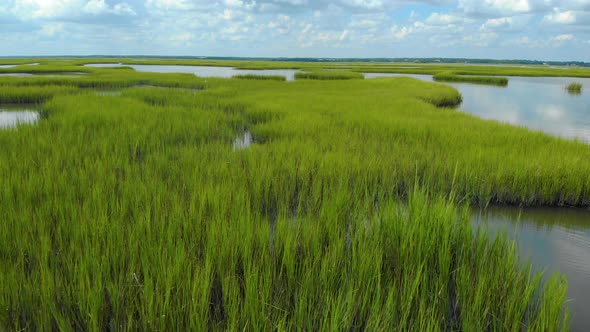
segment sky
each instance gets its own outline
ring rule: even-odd
[[[443,57],[569,61],[590,61],[590,0],[313,0],[8,0],[0,0],[0,56],[75,55],[130,55],[276,57],[364,58]]]

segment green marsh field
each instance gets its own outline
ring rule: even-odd
[[[123,59],[20,59],[1,63],[18,65],[0,72],[34,74],[22,77],[0,76],[0,103],[40,109],[40,121],[0,131],[0,330],[129,331],[141,330],[234,331],[330,331],[353,330],[384,331],[568,331],[570,315],[566,305],[567,279],[561,275],[543,275],[519,261],[517,246],[503,234],[494,235],[469,223],[469,207],[493,205],[590,207],[590,145],[479,118],[456,110],[463,97],[451,86],[408,78],[362,79],[361,71],[439,75],[440,80],[502,85],[512,76],[564,76],[564,71],[545,68],[496,67],[451,65],[331,64]],[[292,83],[278,77],[200,78],[192,74],[138,73],[124,64],[146,64],[230,66],[248,69],[303,69]],[[119,68],[90,68],[83,63],[125,63]],[[590,77],[589,69],[571,69],[567,76]],[[233,144],[247,133],[252,144]]]

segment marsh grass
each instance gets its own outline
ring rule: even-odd
[[[519,264],[516,246],[503,235],[493,237],[483,229],[473,230],[465,204],[508,203],[526,205],[590,205],[590,146],[480,119],[441,106],[462,98],[453,87],[406,78],[339,81],[301,80],[288,85],[266,80],[200,79],[192,75],[139,73],[129,70],[96,69],[87,77],[2,79],[0,89],[8,98],[41,99],[48,117],[33,127],[23,126],[11,132],[0,131],[0,212],[0,330],[382,330],[534,330],[568,330],[568,313],[564,306],[567,282],[558,274],[542,285],[542,276]],[[232,142],[246,131],[257,139],[248,149],[233,149]],[[120,88],[121,96],[97,95],[92,88]],[[166,87],[132,87],[140,83]]]
[[[434,74],[433,79],[440,82],[455,82],[468,83],[490,85],[501,86],[503,87],[508,85],[508,79],[503,77],[487,76],[455,75],[457,74],[446,72]]]
[[[56,85],[34,86],[4,86],[0,84],[0,104],[30,104],[41,103],[51,98],[56,95],[72,94],[78,91],[78,88],[74,86]]]
[[[350,71],[342,70],[311,70],[309,71],[297,72],[294,77],[298,80],[342,80],[361,79],[365,79],[363,74]]]
[[[249,74],[246,74],[242,75],[235,75],[231,77],[234,78],[238,79],[255,80],[267,80],[282,81],[286,81],[286,77],[285,76],[275,75],[263,75]]]
[[[574,83],[570,83],[566,88],[567,91],[571,94],[581,94],[583,85],[582,84],[577,82],[572,82]]]

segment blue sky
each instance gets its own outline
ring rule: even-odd
[[[249,56],[254,57],[451,57],[590,61],[590,0],[401,0],[397,1],[377,0],[100,0],[0,0],[0,55],[90,55],[94,54],[135,55]]]

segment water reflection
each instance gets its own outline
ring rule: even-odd
[[[17,110],[5,108],[0,108],[0,129],[14,128],[21,124],[31,124],[36,122],[40,117],[39,112],[31,110]]]
[[[590,143],[590,93],[583,91],[578,95],[572,95],[567,92],[566,86],[573,82],[580,82],[584,86],[590,86],[590,79],[586,78],[549,77],[509,77],[509,86],[501,87],[463,83],[446,83],[458,89],[463,97],[463,102],[459,109],[485,119],[495,120],[546,132],[550,134],[567,138],[576,138]],[[387,74],[365,73],[365,78],[390,77],[397,77],[404,76],[432,82],[432,75],[404,74]]]
[[[472,215],[473,222],[477,225],[484,225],[493,232],[505,231],[512,239],[516,240],[521,258],[530,261],[537,270],[546,270],[548,274],[558,272],[566,275],[568,279],[568,299],[572,300],[569,304],[572,312],[572,331],[590,331],[590,317],[586,314],[590,304],[590,211],[578,209],[558,208],[538,208],[522,209],[506,207],[493,207],[487,210],[475,210]]]
[[[12,68],[23,65],[32,66],[36,66],[41,64],[39,63],[30,63],[28,64],[18,64],[4,65],[0,65],[0,68]]]
[[[434,82],[432,75],[412,74],[408,74],[388,73],[363,73],[364,77],[367,79],[379,78],[392,77],[409,77],[419,79],[425,81]]]
[[[462,110],[476,115],[483,118],[508,122],[512,124],[525,126],[529,128],[543,131],[551,134],[568,138],[576,138],[590,143],[590,119],[588,115],[590,110],[590,94],[584,93],[578,96],[573,96],[567,93],[565,86],[571,82],[572,78],[545,78],[511,77],[509,87],[501,88],[463,84],[452,84],[462,93],[464,102],[461,106]],[[576,79],[586,85],[590,84],[590,79]]]
[[[28,73],[0,73],[0,77],[4,76],[5,77],[25,77],[32,76],[32,74]]]
[[[247,130],[244,134],[234,139],[233,144],[233,148],[236,150],[243,150],[248,148],[252,144],[253,140],[251,133]]]
[[[124,65],[132,68],[140,72],[178,73],[192,73],[200,77],[207,77],[230,78],[237,75],[246,75],[251,74],[255,75],[276,76],[282,76],[286,77],[287,81],[291,81],[295,80],[295,74],[299,70],[283,69],[261,70],[252,70],[238,69],[231,67],[201,66],[166,65]],[[123,66],[122,64],[88,64],[89,67],[116,67]]]
[[[102,68],[109,68],[120,67],[124,65],[121,63],[98,63],[96,64],[89,64],[83,65],[87,67]]]
[[[95,94],[99,96],[112,97],[118,97],[122,95],[122,91],[120,90],[96,90]]]

